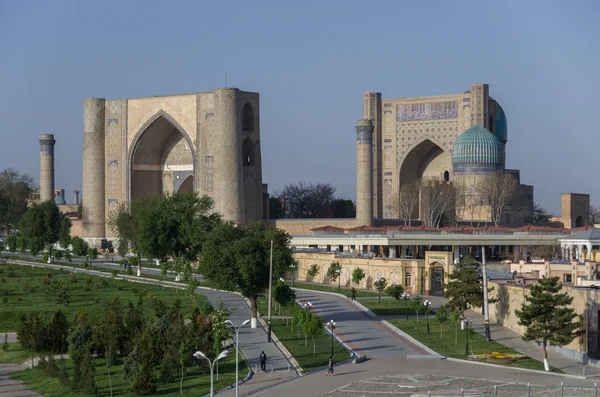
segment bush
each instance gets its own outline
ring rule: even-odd
[[[0,282],[5,283],[6,281],[7,280],[3,277],[1,277],[0,280]]]
[[[48,263],[49,258],[49,254],[48,253],[44,253],[42,257],[42,262],[44,263]]]
[[[127,266],[127,267],[126,271],[127,275],[133,275],[133,270],[131,266]]]
[[[87,255],[91,260],[97,259],[98,255],[98,249],[95,247],[89,247],[87,251]]]
[[[6,289],[5,291],[4,289],[3,294],[2,300],[4,304],[7,304],[8,302],[8,295],[9,293]]]
[[[114,279],[115,278],[116,278],[119,273],[119,271],[117,270],[112,270],[111,273]]]
[[[71,240],[71,244],[73,251],[74,254],[78,256],[85,256],[89,248],[88,244],[81,238],[79,237],[73,237]]]
[[[72,274],[71,272],[70,278],[70,282],[73,283],[77,283],[78,281],[77,276],[74,271]]]
[[[54,355],[49,355],[47,361],[46,359],[46,363],[45,368],[43,368],[46,375],[51,377],[55,377],[59,376],[60,370],[53,356]]]
[[[60,261],[63,257],[63,252],[59,250],[57,250],[54,252],[54,256],[57,261]]]
[[[104,288],[108,288],[110,284],[108,280],[104,279],[102,279],[101,284],[102,287]]]
[[[48,274],[44,277],[44,281],[43,281],[45,285],[49,285],[51,282],[52,275],[50,274]]]

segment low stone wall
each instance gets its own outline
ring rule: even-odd
[[[490,293],[490,297],[498,299],[498,302],[489,305],[490,322],[499,324],[523,335],[527,331],[525,327],[518,324],[518,318],[515,310],[519,310],[526,301],[525,298],[530,294],[530,287],[524,287],[517,285],[506,284],[505,282],[495,282],[491,281],[487,284],[494,290]],[[596,299],[595,296],[587,296],[590,294],[587,290],[581,289],[576,289],[566,286],[562,290],[574,298],[572,306],[577,314],[582,316],[584,323],[584,329],[587,329],[587,310],[589,298]],[[585,335],[576,339],[562,349],[556,349],[561,350],[567,349],[581,354],[587,351],[587,338]]]

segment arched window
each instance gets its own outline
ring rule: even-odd
[[[254,112],[252,106],[248,103],[243,107],[242,116],[242,128],[244,131],[248,131],[250,132],[254,131]]]
[[[444,174],[444,181],[447,182],[448,182],[450,178],[449,171],[445,171]]]
[[[253,166],[255,162],[255,153],[254,144],[252,140],[248,137],[243,141],[242,150],[242,162],[243,166]]]
[[[404,287],[411,287],[412,281],[412,276],[410,272],[406,272],[405,274]]]

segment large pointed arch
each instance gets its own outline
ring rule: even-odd
[[[156,195],[174,191],[172,172],[188,171],[194,176],[197,165],[197,155],[192,141],[189,134],[168,114],[161,110],[145,122],[136,134],[128,150],[128,198],[130,202],[141,195],[147,194]]]
[[[434,138],[424,138],[412,146],[408,152],[399,168],[399,182],[400,186],[416,182],[422,179],[435,179],[444,180],[446,171],[450,180],[452,172],[451,154],[442,147]]]

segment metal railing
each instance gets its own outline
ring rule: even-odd
[[[528,384],[507,384],[495,385],[487,387],[438,390],[429,390],[412,395],[433,397],[442,396],[449,396],[472,397],[478,396],[497,397],[529,397],[542,395],[545,397],[600,397],[599,385],[596,383],[592,386],[565,385],[563,381],[559,386],[543,386]]]

